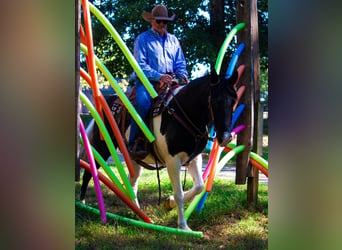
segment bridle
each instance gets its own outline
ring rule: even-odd
[[[213,87],[215,87],[220,84],[220,79],[218,76],[218,81],[215,83],[210,83],[210,86],[208,100],[208,105],[210,113],[211,118],[211,122],[214,124],[215,124],[215,120],[212,106],[212,91]]]
[[[207,139],[208,137],[208,133],[206,129],[203,133],[194,123],[193,123],[182,107],[179,103],[175,95],[174,94],[172,89],[170,89],[166,91],[171,91],[171,94],[175,103],[177,107],[180,111],[185,119],[183,119],[177,114],[173,108],[170,108],[167,104],[166,107],[167,111],[169,115],[173,116],[195,139],[195,142],[202,139]]]
[[[169,107],[165,102],[165,100],[163,100],[166,108],[169,115],[173,116],[194,138],[196,143],[196,146],[199,140],[208,139],[208,132],[207,130],[203,131],[200,130],[191,120],[182,107],[178,101],[176,96],[173,91],[173,89],[168,86],[167,87],[166,91],[170,91],[170,92],[177,107],[183,115],[184,119],[183,119],[176,113],[174,109]],[[220,79],[218,77],[218,81],[215,83],[210,83],[209,87],[208,106],[210,114],[211,122],[215,123],[212,105],[212,88],[216,86],[220,83]]]

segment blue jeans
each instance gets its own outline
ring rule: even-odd
[[[146,117],[151,107],[152,103],[152,98],[143,84],[138,80],[137,79],[136,86],[136,101],[135,108],[137,112],[140,116],[143,121]],[[131,127],[128,145],[129,148],[132,148],[137,137],[139,133],[139,128],[133,118],[131,120]]]

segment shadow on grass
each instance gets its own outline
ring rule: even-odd
[[[109,249],[114,248],[137,249],[178,249],[182,248],[201,249],[215,249],[219,248],[240,249],[267,249],[268,231],[268,186],[259,185],[258,203],[255,207],[248,209],[247,204],[246,185],[235,185],[233,181],[214,179],[213,190],[209,193],[202,212],[193,212],[188,221],[189,226],[194,230],[203,232],[204,238],[195,238],[158,232],[140,228],[117,221],[111,221],[103,226],[99,217],[76,208],[75,227],[76,225],[75,245],[77,249]],[[156,224],[171,227],[176,227],[177,221],[177,214],[175,209],[169,212],[164,210],[163,203],[166,197],[172,194],[172,188],[165,172],[161,172],[162,203],[158,207],[158,185],[154,174],[150,174],[139,183],[139,191],[138,195],[142,209]],[[102,190],[106,206],[106,211],[134,219],[140,219],[125,204],[108,189],[103,186]],[[87,204],[93,207],[98,208],[96,194],[93,186],[89,186],[87,194]],[[81,185],[77,183],[74,191],[78,194]],[[187,180],[186,189],[192,187],[192,182]],[[190,204],[186,202],[185,209]]]

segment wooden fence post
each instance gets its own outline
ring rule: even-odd
[[[237,23],[244,22],[246,25],[244,29],[237,34],[238,44],[242,42],[246,44],[245,50],[242,54],[239,62],[246,65],[246,69],[243,76],[241,77],[240,84],[246,85],[246,89],[241,102],[245,104],[246,108],[241,116],[239,123],[246,125],[246,129],[237,136],[237,145],[245,145],[245,151],[237,155],[236,164],[236,175],[235,184],[246,184],[246,177],[248,177],[247,188],[247,201],[249,205],[257,203],[257,199],[259,172],[255,168],[251,168],[249,161],[249,154],[252,150],[256,152],[255,150],[260,144],[258,128],[260,126],[259,121],[259,109],[260,105],[259,98],[260,94],[259,65],[259,49],[257,7],[257,0],[244,1],[242,0],[237,0],[236,4],[237,18]]]
[[[81,19],[80,10],[80,4],[79,0],[75,0],[75,110],[76,121],[75,124],[75,177],[75,181],[79,181],[80,179],[80,175],[79,154],[79,121],[80,109],[79,105],[80,101],[79,99],[80,83],[80,37],[79,33],[80,27],[80,17]]]

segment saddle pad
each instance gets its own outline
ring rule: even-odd
[[[121,114],[124,107],[126,110],[126,108],[120,98],[116,95],[115,94],[115,99],[114,99],[111,101],[113,102],[108,104],[111,109],[113,116],[117,116]],[[135,105],[136,95],[135,87],[130,88],[125,94],[133,106]]]

